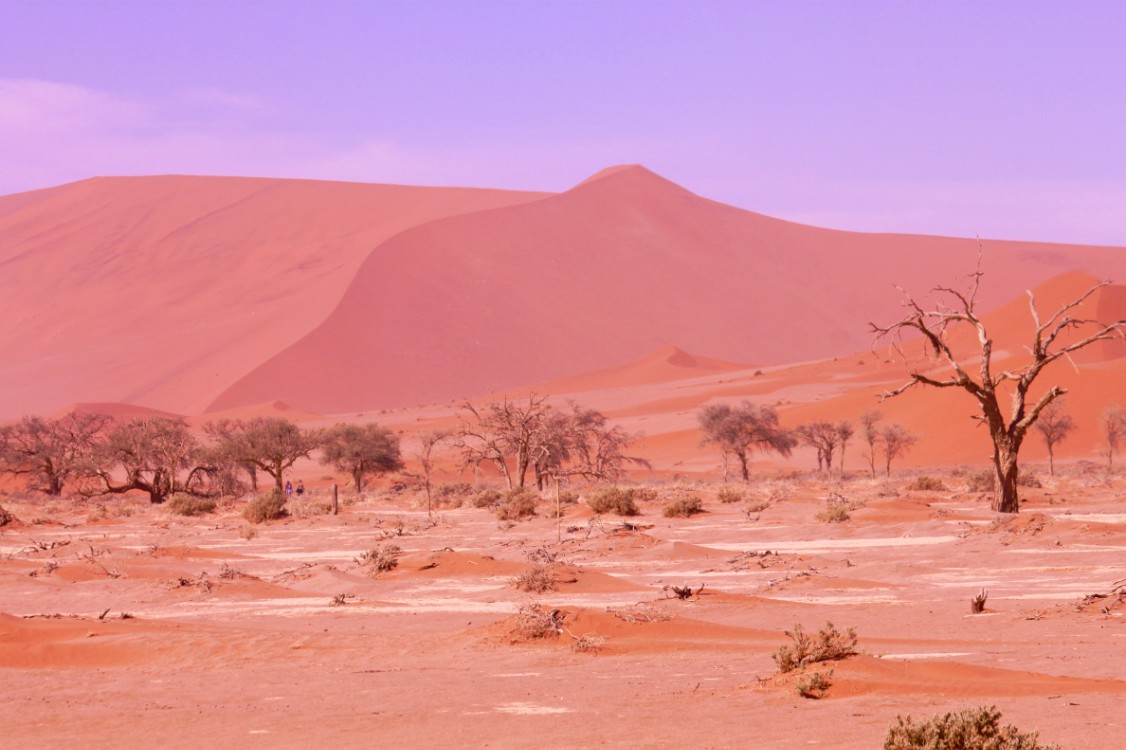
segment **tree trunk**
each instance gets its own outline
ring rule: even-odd
[[[353,475],[354,484],[356,493],[358,494],[362,492],[363,475],[363,469],[358,468],[353,471],[352,477]]]
[[[739,459],[742,479],[745,483],[749,482],[749,465],[748,458],[745,452],[737,452],[737,458]]]
[[[995,448],[994,461],[997,477],[997,488],[993,503],[993,510],[1003,513],[1019,513],[1018,483],[1019,467],[1017,459],[1017,446],[1009,445],[1006,441],[1000,440]]]
[[[1054,463],[1053,448],[1051,443],[1047,443],[1047,448],[1049,456],[1049,462],[1050,476],[1054,477]]]

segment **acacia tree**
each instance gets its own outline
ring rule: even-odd
[[[1107,408],[1102,415],[1102,429],[1104,441],[1103,449],[1107,458],[1107,474],[1111,473],[1113,469],[1113,458],[1118,453],[1121,442],[1126,435],[1126,409],[1116,405]]]
[[[444,430],[432,430],[423,432],[418,435],[419,447],[415,455],[419,461],[422,470],[427,500],[427,507],[428,517],[432,517],[432,485],[431,481],[433,466],[433,451],[439,443],[451,437],[451,433]]]
[[[882,413],[877,410],[869,410],[861,414],[860,419],[862,431],[862,436],[868,448],[867,458],[869,463],[872,478],[876,477],[876,447],[880,437],[880,431],[878,425],[882,418]]]
[[[886,476],[890,477],[890,470],[893,459],[903,456],[917,441],[917,437],[901,425],[897,424],[890,424],[879,431],[879,440],[884,452]]]
[[[725,404],[711,404],[702,408],[698,414],[699,423],[703,433],[702,444],[712,444],[718,446],[723,457],[726,482],[729,457],[733,457],[738,460],[743,481],[749,481],[749,456],[756,450],[763,452],[775,452],[788,457],[797,443],[792,434],[780,426],[776,412],[769,406],[756,406],[747,400],[736,406]]]
[[[801,443],[817,450],[818,470],[831,471],[833,455],[837,448],[841,449],[841,469],[843,473],[843,454],[848,441],[852,436],[854,431],[852,425],[846,419],[835,424],[828,422],[816,422],[798,426],[795,430],[796,439]]]
[[[1079,306],[1107,282],[1098,283],[1073,300],[1064,304],[1045,321],[1041,320],[1032,292],[1028,291],[1030,312],[1035,327],[1031,344],[1027,349],[1031,360],[1020,366],[997,373],[993,369],[993,341],[976,309],[976,297],[983,273],[979,265],[972,275],[968,291],[964,292],[947,287],[938,287],[934,290],[949,302],[941,302],[933,309],[925,309],[909,295],[904,303],[908,312],[902,319],[888,326],[870,325],[877,338],[918,332],[932,357],[953,372],[933,375],[933,370],[913,369],[907,383],[883,394],[883,398],[895,397],[916,385],[964,389],[977,403],[981,413],[975,417],[987,426],[993,446],[993,463],[997,479],[997,489],[992,504],[993,510],[1005,513],[1019,513],[1018,481],[1020,448],[1029,429],[1048,405],[1067,391],[1058,385],[1051,387],[1028,407],[1029,392],[1033,384],[1049,364],[1097,341],[1121,336],[1126,320],[1109,323],[1073,316]],[[954,352],[948,336],[951,330],[965,326],[976,333],[978,341],[978,375],[974,378],[963,363],[972,358]],[[1008,415],[1003,412],[1000,400],[1008,396],[1010,407]]]
[[[322,433],[321,449],[324,461],[331,464],[339,471],[348,473],[352,477],[356,493],[362,492],[364,477],[403,469],[399,438],[390,430],[373,423],[358,425],[339,423]]]
[[[98,446],[92,459],[90,473],[101,481],[100,492],[117,494],[135,490],[147,491],[151,504],[163,503],[172,493],[185,488],[187,483],[177,484],[177,472],[193,468],[200,453],[200,445],[183,418],[152,417],[135,419],[111,428],[104,442]],[[119,469],[124,475],[124,481],[114,481]]]
[[[321,442],[317,431],[304,430],[288,420],[278,417],[259,417],[248,421],[223,419],[217,422],[208,422],[203,429],[216,443],[216,450],[234,463],[250,464],[274,478],[276,491],[282,493],[284,486],[284,474],[299,459],[308,458]]]
[[[1059,399],[1051,403],[1042,410],[1039,418],[1035,424],[1045,443],[1048,452],[1050,475],[1054,477],[1054,448],[1068,436],[1075,429],[1075,424],[1071,416],[1066,413],[1063,400]]]
[[[534,465],[539,489],[543,489],[543,482],[546,478],[577,477],[598,481],[617,481],[623,476],[627,465],[649,466],[648,461],[639,457],[626,455],[626,451],[639,436],[628,433],[619,426],[609,426],[607,417],[599,411],[570,402],[570,412],[553,411],[544,422],[544,434],[535,449]]]
[[[105,414],[72,412],[60,418],[45,418],[37,416],[26,416],[16,423],[0,427],[0,472],[26,477],[28,489],[57,496],[61,494],[67,481],[81,474],[111,419]]]

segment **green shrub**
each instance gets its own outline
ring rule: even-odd
[[[717,499],[724,504],[728,504],[742,502],[745,496],[743,492],[737,489],[728,487],[722,487],[717,494]]]
[[[838,660],[857,653],[855,649],[857,637],[853,628],[849,628],[844,634],[840,633],[831,622],[827,622],[814,639],[805,634],[800,624],[795,625],[793,630],[784,632],[792,640],[792,644],[780,647],[772,656],[781,672],[787,673],[814,663]]]
[[[656,498],[656,491],[636,488],[625,489],[616,487],[610,487],[600,491],[587,499],[587,504],[598,514],[613,513],[622,516],[634,516],[640,513],[636,503],[640,500],[652,500]]]
[[[941,492],[946,491],[947,488],[940,478],[923,475],[917,478],[906,488],[911,491],[918,491]]]
[[[217,503],[213,498],[192,496],[186,493],[177,492],[172,495],[165,506],[172,514],[183,516],[196,516],[212,512],[216,509]]]
[[[518,520],[536,515],[536,505],[539,498],[535,493],[526,488],[518,488],[506,494],[500,503],[494,507],[494,512],[499,521],[513,521]]]
[[[665,505],[663,509],[663,515],[666,517],[688,517],[703,512],[702,504],[699,498],[688,495],[682,495]]]
[[[246,519],[253,523],[259,523],[283,517],[286,513],[286,497],[276,489],[270,492],[259,495],[249,502],[243,514]]]
[[[916,722],[910,717],[897,716],[895,725],[889,729],[884,742],[884,750],[1059,750],[1058,745],[1042,745],[1037,742],[1037,732],[1023,733],[1012,725],[1000,726],[1001,712],[994,706],[973,708],[964,708],[956,713],[949,713]]]

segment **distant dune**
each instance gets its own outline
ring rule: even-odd
[[[701,198],[637,165],[606,169],[566,192],[555,194],[220,177],[100,178],[0,199],[0,340],[7,362],[0,372],[0,416],[55,412],[70,402],[94,401],[130,404],[182,414],[253,411],[282,400],[293,413],[332,414],[444,401],[591,374],[641,383],[739,361],[771,366],[849,354],[869,346],[868,320],[893,320],[901,311],[893,283],[920,294],[936,284],[956,284],[974,268],[979,243],[968,239],[851,233],[798,225]],[[1025,289],[1072,270],[1126,281],[1126,249],[985,241],[982,310],[1016,299]],[[674,354],[623,371],[618,368],[661,350],[673,341],[694,364]]]

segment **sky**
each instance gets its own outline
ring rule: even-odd
[[[0,194],[40,188],[93,176],[179,173],[283,177],[563,191],[610,164],[639,163],[704,197],[797,222],[858,231],[918,233],[1126,246],[1126,2],[1119,0],[887,2],[870,0],[788,1],[475,0],[437,1],[0,0]]]

